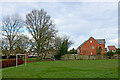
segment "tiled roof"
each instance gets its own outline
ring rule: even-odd
[[[87,41],[85,41],[78,47],[80,47]]]
[[[105,42],[106,44],[105,39],[94,39],[100,44],[105,44]],[[79,47],[80,47],[91,38],[92,38],[94,37],[90,37],[90,38],[82,43]]]
[[[94,39],[100,44],[105,44],[105,39]]]
[[[109,51],[112,50],[116,51],[114,50],[116,50],[115,46],[108,46]]]

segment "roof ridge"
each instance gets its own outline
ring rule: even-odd
[[[84,41],[79,47],[80,47],[91,38],[95,39],[91,36],[89,39]]]
[[[89,39],[84,41],[79,47],[80,47],[86,42],[91,38],[95,39],[99,44],[105,44],[105,42],[106,44],[105,39],[96,39],[92,37],[89,38]],[[100,42],[100,40],[105,40],[102,42]]]

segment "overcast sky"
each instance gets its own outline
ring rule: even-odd
[[[106,46],[111,45],[115,45],[117,48],[118,44],[118,3],[116,2],[76,2],[37,2],[10,2],[6,3],[0,3],[0,8],[2,8],[0,15],[0,20],[2,16],[9,15],[16,13],[20,15],[25,19],[25,15],[31,11],[33,9],[38,9],[40,10],[42,8],[51,16],[53,20],[56,25],[56,27],[58,30],[59,31],[58,34],[63,36],[64,35],[68,35],[73,42],[74,43],[71,47],[70,49],[74,47],[75,48],[76,48],[80,45],[86,40],[92,36],[93,37],[96,39],[105,39],[106,41]]]

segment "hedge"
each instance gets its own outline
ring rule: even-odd
[[[10,56],[9,59],[15,59],[17,57],[15,56]],[[7,56],[2,56],[2,59],[7,59]],[[19,58],[20,58],[19,54],[18,57]]]
[[[16,59],[6,59],[8,60],[3,60],[2,63],[2,68],[7,67],[16,66]],[[18,65],[23,64],[23,61],[20,57],[17,61],[19,62],[17,63]]]

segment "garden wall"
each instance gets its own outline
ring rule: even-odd
[[[7,67],[16,66],[16,59],[6,59],[8,60],[3,60],[2,63],[2,68]],[[18,65],[23,64],[23,61],[20,57],[17,61],[19,62],[17,63]]]
[[[63,60],[74,60],[75,59],[82,60],[95,59],[109,59],[109,57],[104,55],[86,55],[72,54],[66,54],[60,58]],[[118,59],[118,57],[112,56],[111,59]]]

